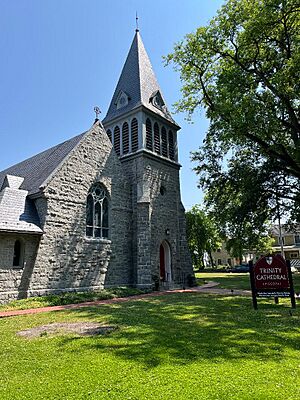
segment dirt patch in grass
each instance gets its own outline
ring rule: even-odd
[[[32,328],[17,332],[18,335],[23,337],[30,338],[34,338],[43,336],[52,335],[51,336],[64,334],[68,333],[72,333],[77,334],[81,336],[89,336],[106,335],[116,330],[118,328],[114,326],[104,326],[98,323],[92,322],[80,322],[78,323],[54,323],[40,326]]]

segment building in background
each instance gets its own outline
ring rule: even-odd
[[[300,226],[298,226],[293,230],[287,229],[284,225],[281,230],[282,236],[282,247],[281,245],[281,241],[279,229],[279,225],[273,225],[271,234],[274,239],[273,252],[276,253],[281,253],[281,249],[283,249],[285,259],[290,260],[293,266],[300,266]]]

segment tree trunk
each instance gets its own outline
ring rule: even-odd
[[[212,269],[213,267],[214,269],[214,264],[212,256],[211,251],[208,252],[209,256]]]

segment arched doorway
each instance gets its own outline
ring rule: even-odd
[[[164,240],[161,244],[160,247],[160,279],[165,282],[170,282],[172,281],[171,260],[171,253],[170,246],[167,241]]]

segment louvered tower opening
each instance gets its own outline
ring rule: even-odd
[[[127,122],[124,122],[123,126],[122,127],[122,150],[123,154],[128,154],[129,152],[129,127]]]
[[[167,136],[167,132],[165,128],[166,127],[162,127],[161,133],[162,149],[162,154],[164,157],[168,157],[168,145]]]
[[[117,125],[114,130],[114,148],[118,156],[120,156],[120,129]]]
[[[132,122],[131,123],[131,146],[132,152],[136,152],[137,151],[139,146],[138,137],[138,123],[136,118],[133,118]]]
[[[147,118],[146,123],[146,149],[153,151],[153,145],[152,130],[152,126],[151,122],[149,118]]]
[[[173,133],[170,129],[168,133],[169,151],[169,158],[172,160],[174,160],[174,140]]]
[[[110,129],[107,130],[107,134],[108,136],[110,141],[112,142],[112,133]]]
[[[154,126],[154,151],[158,154],[160,154],[161,153],[160,148],[160,134],[159,127],[157,123],[155,123]]]

